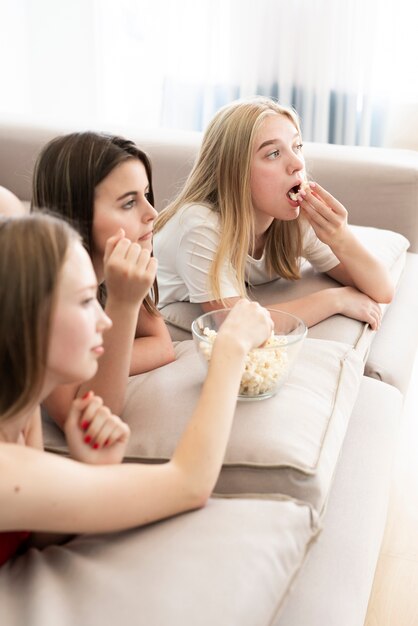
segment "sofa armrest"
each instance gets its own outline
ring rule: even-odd
[[[396,231],[407,237],[411,244],[410,251],[418,253],[418,151],[311,143],[305,143],[305,154],[308,173],[311,178],[317,181],[342,202],[349,212],[349,222],[353,224],[376,227]]]

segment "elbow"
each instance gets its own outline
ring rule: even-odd
[[[203,509],[207,504],[211,494],[212,493],[207,491],[203,491],[200,493],[194,494],[193,501],[193,505],[190,507],[195,510],[199,509]]]
[[[167,363],[170,363],[176,360],[176,357],[173,342],[172,344],[171,340],[167,350]]]
[[[175,351],[174,350],[174,346],[171,340],[170,340],[167,344],[162,354],[162,359],[161,366],[166,365],[175,361],[176,359]]]
[[[380,293],[379,303],[384,304],[390,304],[392,301],[394,297],[395,293],[395,288],[393,283],[389,282],[386,286],[386,288],[382,290],[381,295]]]
[[[203,475],[192,470],[194,469],[189,467],[187,469],[178,464],[175,459],[169,462],[175,472],[177,487],[176,491],[180,498],[179,507],[182,511],[200,509],[205,507],[212,493],[214,485],[213,477]]]
[[[190,509],[200,509],[205,507],[212,493],[213,484],[210,486],[204,481],[200,484],[194,481],[190,485],[190,489],[188,494],[188,498],[190,503]]]

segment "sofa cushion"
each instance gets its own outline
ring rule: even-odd
[[[0,600],[2,623],[8,626],[66,626],[99,624],[103,626],[135,626],[139,624],[150,626],[265,626],[269,624],[301,565],[316,531],[312,526],[309,507],[286,499],[269,501],[210,499],[206,508],[128,532],[98,536],[81,536],[62,546],[50,546],[42,551],[33,549],[0,568]]]
[[[284,494],[309,503],[318,513],[322,511],[330,486],[352,407],[355,401],[363,370],[363,363],[352,348],[342,343],[311,339],[306,339],[290,376],[276,396],[262,401],[239,401],[223,467],[214,492],[232,495],[247,493],[262,494]],[[205,369],[192,341],[177,344],[177,360],[162,368],[134,377],[129,380],[123,417],[131,427],[131,436],[126,455],[127,460],[145,462],[163,462],[170,458],[197,401],[205,375]],[[61,433],[57,436],[49,430],[45,434],[46,444],[50,450],[66,451],[66,446]]]
[[[282,279],[254,287],[250,290],[250,297],[266,306],[298,298],[326,288],[338,286],[338,283],[325,274],[318,274],[307,262],[303,268],[302,279],[294,282],[282,280]],[[390,271],[395,284],[399,282],[406,259],[406,253],[409,243],[406,238],[395,232],[367,227],[350,226],[362,243],[380,259]],[[354,346],[365,362],[376,333],[371,330],[368,324],[340,315],[335,315],[309,328],[309,337],[313,338],[340,341]],[[161,309],[168,326],[173,340],[182,340],[190,338],[190,329],[192,321],[202,313],[200,305],[187,302],[169,304]],[[387,307],[383,305],[384,313]]]
[[[402,393],[406,393],[418,344],[418,291],[417,287],[418,265],[418,254],[408,252],[406,256],[406,264],[397,287],[396,296],[387,311],[382,325],[371,346],[365,369],[365,374],[372,377],[390,384],[398,388]]]
[[[323,527],[295,584],[288,595],[282,611],[270,626],[363,626],[385,526],[391,484],[393,476],[393,458],[400,416],[402,409],[402,395],[396,388],[364,376],[350,420],[323,522]],[[384,626],[376,621],[373,626]]]

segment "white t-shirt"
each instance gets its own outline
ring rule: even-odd
[[[186,301],[200,303],[215,300],[209,282],[209,271],[219,245],[219,214],[204,205],[186,205],[175,214],[154,237],[153,246],[158,265],[159,307],[173,302]],[[327,272],[340,262],[328,246],[320,241],[311,227],[307,224],[303,236],[302,257],[309,261],[318,272]],[[277,279],[267,270],[265,254],[259,259],[255,259],[248,254],[245,267],[245,281],[253,285],[259,285]],[[220,274],[220,284],[222,297],[226,298],[239,296],[237,276],[229,261],[225,261]]]

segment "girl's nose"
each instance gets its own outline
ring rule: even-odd
[[[293,153],[290,157],[289,159],[288,168],[288,172],[291,174],[303,170],[305,166],[305,163],[303,157]]]
[[[154,207],[148,202],[148,210],[146,213],[146,215],[147,221],[151,221],[155,220],[158,215],[158,213]]]
[[[96,327],[98,332],[102,333],[111,328],[112,326],[112,321],[106,314],[102,308],[99,303],[97,303],[98,311]]]

